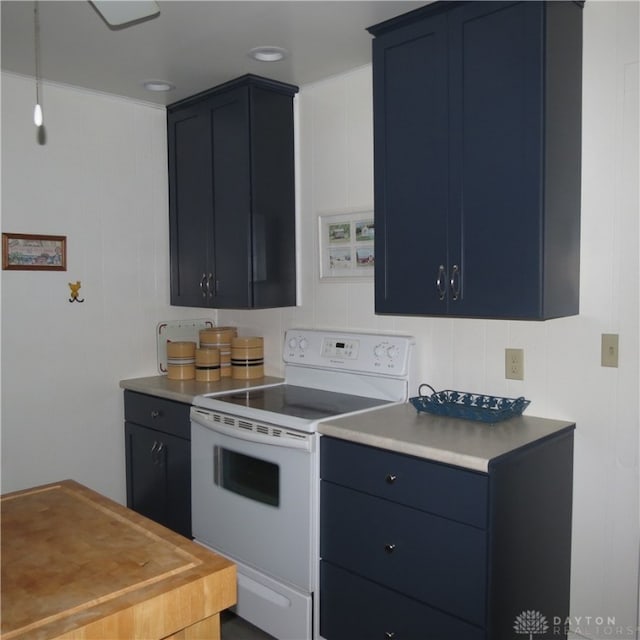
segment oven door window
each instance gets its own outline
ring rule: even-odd
[[[255,457],[236,452],[221,446],[214,446],[214,478],[215,484],[237,494],[263,504],[278,507],[280,500],[280,471],[278,465]]]

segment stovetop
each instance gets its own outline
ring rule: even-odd
[[[287,384],[261,389],[251,390],[224,396],[217,398],[219,402],[245,408],[249,408],[307,420],[316,420],[373,408],[389,403],[385,400],[298,386]],[[236,411],[235,407],[229,407],[230,412]]]
[[[293,329],[286,333],[283,349],[283,359],[285,363],[285,382],[279,385],[253,388],[249,390],[214,396],[197,396],[192,403],[197,407],[238,417],[313,433],[317,422],[371,410],[407,400],[410,355],[414,342],[411,337],[304,329]]]

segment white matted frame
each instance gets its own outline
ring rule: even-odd
[[[318,217],[319,251],[320,269],[319,273],[321,279],[333,279],[368,278],[373,279],[375,259],[374,248],[374,238],[375,230],[373,209],[335,213],[321,213]]]

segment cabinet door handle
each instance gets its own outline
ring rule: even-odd
[[[389,544],[385,544],[384,547],[385,552],[389,554],[393,553],[396,547],[396,545],[392,543],[387,543]]]
[[[397,475],[393,474],[388,474],[385,479],[385,480],[388,484],[392,484],[396,481],[397,477]]]
[[[150,451],[152,464],[155,466],[158,464],[158,459],[157,455],[158,451],[158,442],[154,441]]]
[[[160,410],[156,409],[155,409],[150,412],[150,415],[153,420],[154,419],[159,418],[162,414]]]
[[[446,293],[446,271],[444,265],[440,265],[438,271],[436,282],[436,287],[438,294],[440,300],[444,300]]]
[[[450,281],[450,285],[453,301],[458,300],[460,292],[460,280],[461,276],[460,271],[458,265],[453,265],[451,278]]]
[[[152,462],[154,466],[161,466],[163,461],[162,462],[161,454],[164,448],[164,443],[162,442],[154,441],[151,450]]]
[[[203,298],[207,298],[207,278],[205,273],[203,273],[199,285],[201,289]]]
[[[210,298],[212,298],[216,289],[216,283],[213,282],[213,274],[209,272],[207,282],[207,289],[209,297]]]
[[[392,640],[394,639],[396,635],[395,632],[390,631],[386,631],[384,637],[388,640]]]

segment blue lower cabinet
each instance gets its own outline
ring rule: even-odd
[[[320,633],[322,637],[334,640],[423,640],[430,638],[441,640],[485,640],[485,635],[483,630],[415,600],[324,561],[321,564],[321,606]]]
[[[326,436],[321,438],[320,553],[320,635],[326,640],[477,640],[513,640],[517,625],[525,611],[547,621],[547,631],[536,630],[536,640],[566,638],[566,629],[552,626],[551,620],[568,618],[570,585],[573,425],[562,431],[490,461],[486,474]]]
[[[127,390],[124,394],[125,418],[125,439],[127,506],[139,513],[191,539],[191,466],[189,405]]]

